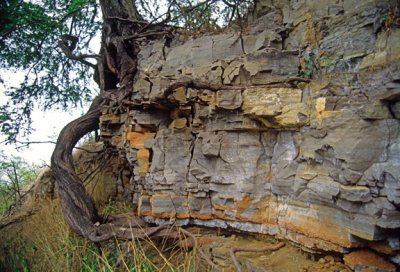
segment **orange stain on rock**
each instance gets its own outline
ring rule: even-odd
[[[249,196],[244,196],[240,201],[236,203],[236,208],[238,216],[239,215],[241,214],[253,204],[253,199]]]
[[[142,161],[140,160],[145,161],[149,161],[150,155],[150,151],[148,149],[142,148],[144,149],[140,149],[137,154],[137,160]]]
[[[128,131],[126,137],[127,140],[129,141],[132,148],[141,149],[145,147],[145,145],[144,144],[146,139],[155,137],[156,133],[150,132],[132,132]]]

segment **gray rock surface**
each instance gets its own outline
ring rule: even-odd
[[[399,115],[400,91],[400,31],[393,25],[389,34],[380,20],[389,14],[389,8],[396,1],[332,1],[305,1],[266,1],[255,9],[250,30],[243,35],[244,51],[240,45],[238,33],[231,32],[192,38],[186,41],[178,40],[167,45],[164,40],[150,42],[142,45],[139,62],[139,72],[135,80],[132,95],[133,104],[128,113],[121,114],[106,107],[101,118],[101,131],[104,141],[118,149],[121,155],[128,159],[133,175],[130,180],[130,194],[138,205],[140,214],[153,221],[176,219],[183,223],[280,235],[311,248],[342,251],[374,241],[395,250],[393,240],[400,229],[400,125]],[[174,82],[190,78],[210,85],[200,89],[179,87],[166,97],[163,91]],[[297,80],[293,76],[310,78]]]

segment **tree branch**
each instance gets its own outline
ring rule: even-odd
[[[61,36],[61,38],[58,42],[58,46],[62,51],[66,57],[72,60],[78,61],[85,65],[86,65],[95,69],[98,67],[84,59],[88,58],[91,58],[100,59],[100,56],[93,54],[84,54],[76,55],[71,52],[75,49],[78,42],[78,38],[74,36],[66,34]]]
[[[120,17],[116,16],[112,16],[104,18],[104,20],[117,20],[121,21],[126,22],[137,24],[142,24],[140,25],[147,24],[148,24],[148,22],[140,20],[136,20],[125,18]]]
[[[21,197],[20,186],[20,181],[19,176],[17,172],[16,166],[14,161],[11,162],[11,163],[13,171],[14,179],[10,181],[12,181],[15,192],[15,201]]]
[[[20,149],[25,147],[29,147],[29,145],[34,144],[56,144],[56,142],[54,141],[29,141],[25,142],[21,141],[16,141],[16,143],[22,144],[21,146],[17,146],[16,149]],[[79,147],[75,146],[74,149],[85,151],[85,152],[90,153],[96,154],[101,153],[104,151],[102,150],[96,151],[92,151],[82,147]]]

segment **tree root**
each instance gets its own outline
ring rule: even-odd
[[[232,247],[230,251],[230,255],[232,260],[235,267],[236,272],[242,272],[240,265],[235,255],[235,253],[240,251],[245,252],[260,252],[271,251],[275,251],[285,246],[285,243],[281,242],[279,243],[274,245],[268,246],[261,248],[256,248],[248,247],[250,248],[242,247]]]
[[[197,250],[202,258],[213,268],[217,267],[216,266],[208,256],[198,247],[198,243],[197,240],[192,233],[183,229],[180,229],[181,232],[185,235],[191,238],[193,242],[193,248],[197,248]]]
[[[132,240],[135,239],[143,240],[148,239],[153,240],[157,240],[180,241],[176,244],[181,248],[192,249],[196,249],[200,256],[207,264],[215,269],[216,265],[198,246],[198,242],[195,236],[191,233],[183,228],[179,228],[176,230],[170,225],[166,224],[155,227],[147,227],[143,226],[143,222],[140,218],[135,217],[128,219],[132,222],[138,220],[136,228],[132,226],[128,228],[120,227],[116,229],[114,224],[122,221],[116,221],[112,220],[113,223],[109,223],[100,225],[98,227],[99,232],[105,234],[99,235],[94,234],[88,238],[94,242],[99,242],[116,237],[120,239]],[[182,234],[189,239],[182,240],[182,236]],[[118,220],[127,220],[127,218],[120,217]]]

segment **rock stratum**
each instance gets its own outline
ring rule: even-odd
[[[398,1],[380,0],[355,1],[350,0],[286,1],[261,1],[249,16],[249,25],[222,33],[188,38],[184,33],[176,32],[153,41],[143,40],[140,48],[138,69],[130,99],[121,107],[110,104],[103,107],[100,125],[102,138],[106,144],[116,149],[129,166],[119,177],[117,189],[121,197],[137,204],[138,214],[153,222],[174,221],[178,223],[232,229],[280,236],[312,249],[320,249],[345,253],[357,248],[367,247],[390,256],[393,262],[399,263],[400,197],[400,23]]]

